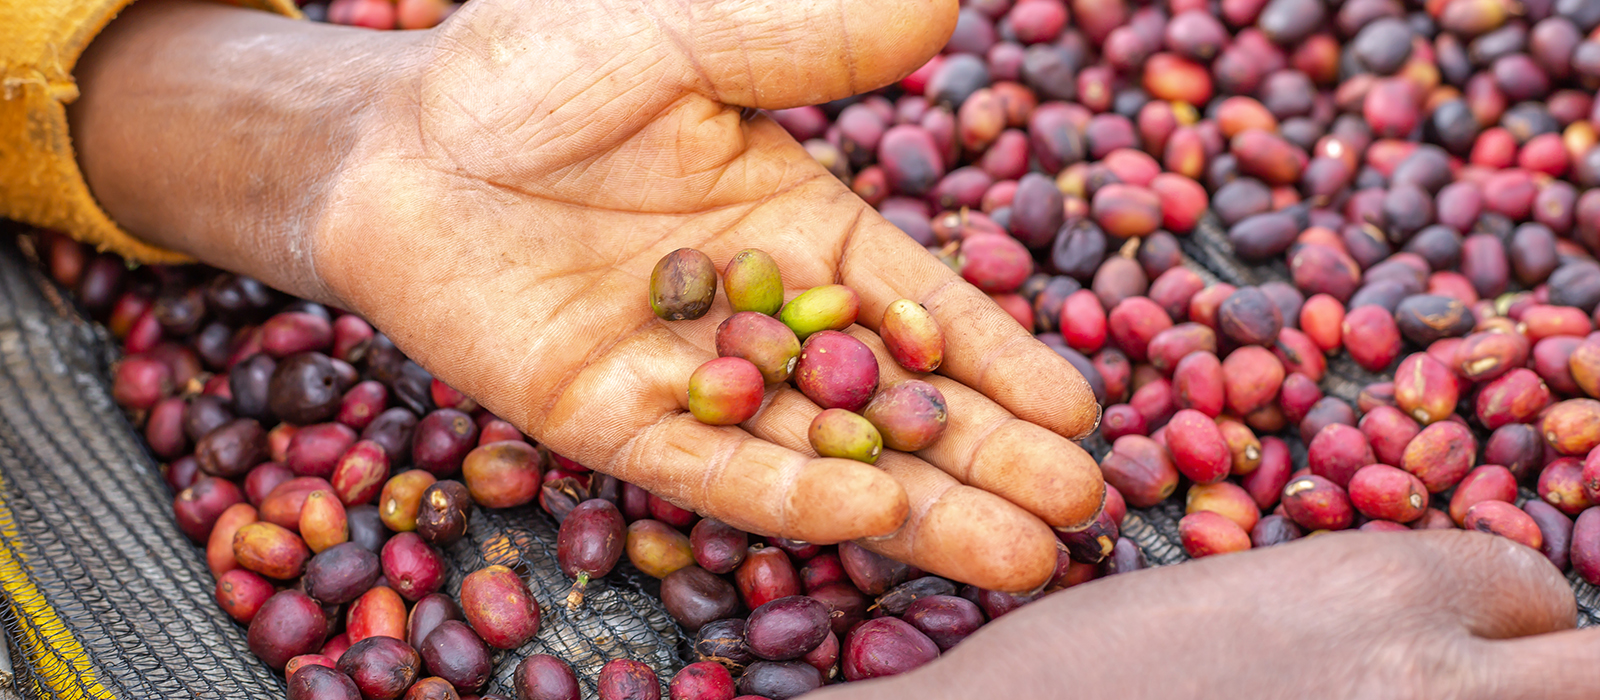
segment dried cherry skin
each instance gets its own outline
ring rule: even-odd
[[[701,661],[717,661],[733,671],[742,671],[745,666],[757,660],[744,646],[745,619],[739,618],[729,618],[712,622],[702,626],[695,636],[694,649],[696,658]]]
[[[474,507],[474,502],[465,485],[458,481],[450,480],[440,480],[431,485],[423,492],[417,515],[417,534],[430,543],[439,546],[449,545],[464,536]]]
[[[301,352],[284,358],[278,362],[271,375],[268,387],[268,407],[273,414],[285,421],[298,425],[307,425],[331,420],[337,415],[345,390],[349,388],[332,359],[318,352]]]

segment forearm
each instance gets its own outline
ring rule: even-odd
[[[312,237],[334,178],[362,138],[396,74],[417,34],[374,32],[316,24],[194,0],[140,0],[112,22],[82,57],[76,75],[83,96],[68,109],[79,161],[97,201],[121,226],[149,243],[184,252],[204,261],[251,275],[293,293],[330,301],[313,265]]]

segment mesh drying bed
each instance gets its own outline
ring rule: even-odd
[[[112,399],[107,378],[114,347],[102,327],[86,322],[20,254],[9,235],[0,237],[0,590],[5,594],[4,620],[16,654],[12,684],[24,696],[55,698],[209,698],[278,700],[285,696],[283,682],[248,651],[244,633],[211,599],[214,585],[201,551],[178,532],[158,466]],[[570,613],[562,604],[570,583],[554,564],[555,523],[534,507],[499,512],[477,511],[468,537],[444,549],[452,570],[445,590],[455,596],[464,575],[492,560],[520,571],[545,610],[539,638],[520,649],[501,653],[493,686],[504,692],[517,659],[533,653],[552,653],[572,663],[589,695],[601,664],[619,656],[642,660],[670,674],[678,665],[681,634],[650,590],[649,577],[625,569],[591,586],[582,609]]]
[[[0,590],[7,602],[0,610],[15,655],[12,674],[0,655],[0,680],[30,698],[283,698],[283,682],[249,653],[243,631],[212,602],[212,581],[200,551],[178,532],[158,466],[111,398],[108,377],[115,350],[103,327],[87,322],[19,252],[11,235],[0,235]],[[539,637],[521,649],[500,653],[490,692],[505,692],[516,659],[535,653],[554,653],[572,664],[588,697],[594,693],[593,679],[606,659],[625,657],[646,661],[666,679],[683,663],[684,637],[657,600],[652,580],[627,566],[591,588],[584,608],[571,613],[561,604],[569,584],[554,564],[555,524],[535,507],[495,512],[477,511],[467,537],[445,549],[452,571],[445,591],[457,594],[462,575],[489,562],[511,565],[523,575],[545,611]],[[1248,268],[1235,261],[1222,230],[1210,221],[1183,243],[1191,265],[1210,281],[1250,284],[1286,277],[1282,265]],[[1183,508],[1175,501],[1128,515],[1122,533],[1140,543],[1152,565],[1168,565],[1186,560],[1175,529]],[[1377,380],[1342,356],[1331,360],[1324,391],[1352,401],[1363,384]],[[1570,575],[1579,600],[1580,624],[1600,624],[1600,591]],[[1097,436],[1085,444],[1098,458],[1108,447]],[[1297,458],[1303,458],[1303,446],[1290,439]]]

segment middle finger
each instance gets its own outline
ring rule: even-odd
[[[988,589],[1012,592],[1032,591],[1048,582],[1056,565],[1056,538],[1043,522],[997,495],[961,483],[916,456],[886,450],[875,464],[897,480],[905,491],[910,506],[904,526],[889,536],[858,541],[866,549],[943,576]],[[808,437],[809,423],[822,410],[798,391],[781,387],[757,416],[742,425],[753,435],[802,454],[812,453]]]

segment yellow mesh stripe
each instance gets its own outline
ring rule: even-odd
[[[25,557],[19,549],[17,525],[8,506],[0,500],[0,587],[12,603],[20,634],[17,641],[31,666],[38,670],[33,679],[39,687],[34,690],[41,696],[68,700],[93,699],[115,700],[115,696],[96,679],[95,668],[80,641],[64,623],[28,574]]]

